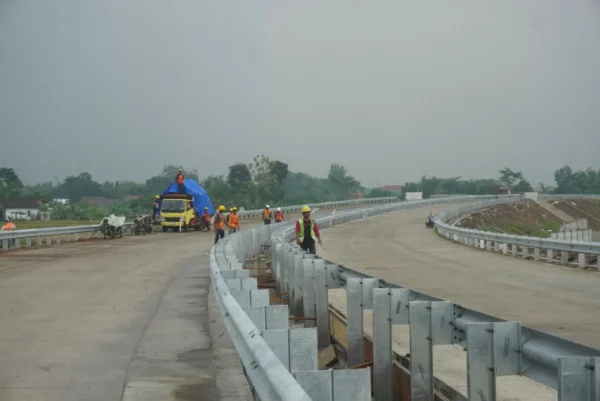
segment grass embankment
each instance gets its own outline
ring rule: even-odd
[[[73,220],[38,220],[24,221],[18,220],[14,222],[16,226],[17,230],[24,229],[35,229],[44,228],[65,227],[76,226],[89,225],[97,225],[101,222],[97,220],[85,220],[81,221]]]
[[[549,229],[553,232],[557,232],[563,223],[560,219],[534,202],[527,199],[525,202],[515,204],[499,205],[477,212],[473,213],[460,221],[457,226],[461,227],[508,234],[531,236],[545,238],[550,237]]]

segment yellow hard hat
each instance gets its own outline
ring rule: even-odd
[[[233,211],[237,211],[238,210],[237,207],[232,207],[231,211],[232,210]]]
[[[302,207],[301,210],[302,213],[309,212],[311,212],[311,210],[309,206],[306,205]]]
[[[225,206],[221,205],[219,207],[219,211],[225,211],[226,210]]]

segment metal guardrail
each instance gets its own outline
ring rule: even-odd
[[[48,228],[5,231],[0,232],[0,251],[12,248],[17,249],[21,247],[21,239],[26,241],[24,246],[28,248],[32,246],[35,239],[37,246],[54,244],[58,244],[62,243],[62,237],[65,237],[66,242],[75,241],[86,238],[87,239],[100,238],[101,234],[100,229],[100,224],[95,225],[77,226]],[[134,223],[126,223],[123,227],[123,235],[133,233]]]
[[[308,204],[311,208],[327,208],[350,207],[358,205],[367,205],[387,203],[398,202],[398,198],[394,197],[384,197],[382,198],[369,198],[354,200],[350,200],[329,202]],[[263,209],[257,209],[259,210],[254,210],[239,212],[240,219],[258,218],[262,218],[263,213]],[[292,206],[281,207],[282,213],[300,213],[300,209],[305,205],[296,205]]]
[[[560,263],[566,265],[570,263],[571,254],[577,254],[577,265],[581,268],[589,267],[595,258],[596,268],[600,268],[600,242],[579,242],[575,241],[502,234],[458,227],[450,223],[460,216],[484,208],[500,204],[512,203],[520,201],[521,197],[511,197],[498,200],[485,200],[460,207],[441,214],[436,219],[436,229],[439,234],[450,240],[468,246],[515,257],[519,255],[525,259],[533,259],[537,261],[544,259],[553,264],[556,255],[560,254]],[[582,199],[600,199],[599,195],[539,195],[540,199],[548,201],[557,200]]]
[[[99,238],[100,232],[99,228],[100,224],[93,225],[61,227],[7,231],[0,231],[0,250],[4,250],[21,247],[21,240],[25,240],[24,247],[31,247],[34,241],[37,246],[52,244],[54,239],[54,243],[59,244],[62,242],[61,236],[65,238],[68,243],[73,238],[76,242],[80,237],[89,239],[94,238]],[[351,200],[311,204],[310,206],[314,208],[330,208],[349,207],[359,205],[366,205],[396,202],[398,198],[390,197],[376,198],[356,200]],[[241,219],[258,218],[262,217],[262,210],[251,210],[238,213]],[[303,205],[296,205],[281,208],[283,212],[288,213],[299,212]],[[134,223],[126,223],[123,227],[125,235],[133,233]]]
[[[239,354],[250,382],[261,400],[331,400],[335,399],[371,401],[371,391],[369,369],[334,370],[317,370],[316,359],[317,345],[329,344],[329,325],[323,323],[323,308],[316,308],[314,283],[329,283],[330,279],[326,274],[324,261],[307,254],[288,244],[286,238],[294,229],[290,222],[261,227],[232,235],[219,243],[211,250],[211,273],[213,277],[213,284],[228,332]],[[278,311],[282,305],[269,305],[268,290],[257,289],[256,279],[248,278],[248,271],[243,269],[243,261],[259,252],[262,245],[273,243],[273,260],[272,269],[274,277],[279,279],[279,285],[287,285],[290,291],[290,310],[296,314],[305,300],[307,304],[303,314],[310,319],[308,310],[314,307],[319,328],[309,327],[311,323],[307,320],[304,329],[281,329],[280,322],[273,323],[280,329],[272,329],[273,317],[284,314],[287,320],[288,307]],[[396,210],[427,206],[441,203],[458,202],[478,197],[470,197],[397,203],[372,208],[355,210],[319,220],[323,228],[327,228],[327,222],[338,224]],[[298,330],[310,330],[302,341],[292,341]],[[342,270],[331,271],[338,283],[342,282]],[[310,362],[301,366],[292,367],[294,358]],[[286,246],[289,251],[283,263],[281,248]],[[283,337],[278,337],[276,332],[284,330]],[[314,285],[304,285],[305,278]],[[321,276],[316,278],[318,264]],[[299,287],[288,285],[296,281]],[[288,271],[293,265],[294,271]]]
[[[285,227],[271,232],[273,275],[281,292],[289,292],[289,310],[309,318],[315,315],[316,321],[305,320],[305,328],[316,324],[319,346],[325,346],[330,342],[328,289],[346,287],[347,301],[347,328],[348,344],[347,355],[349,364],[363,362],[363,310],[373,309],[373,338],[375,399],[379,401],[392,400],[392,373],[393,369],[391,335],[392,325],[408,324],[410,333],[410,352],[411,396],[413,401],[433,399],[435,379],[432,360],[433,346],[439,344],[457,344],[466,349],[468,400],[496,400],[495,380],[497,376],[522,375],[558,391],[558,400],[581,401],[599,400],[600,393],[594,392],[600,384],[600,351],[521,325],[517,322],[510,322],[380,280],[337,264],[309,255],[290,243],[294,236],[294,227]],[[467,198],[438,199],[397,204],[343,213],[336,216],[319,219],[320,229],[404,208],[424,207],[434,204],[463,201]],[[514,201],[514,197],[502,196],[493,201],[498,203]],[[262,237],[256,240],[258,244],[267,242],[263,231]],[[246,250],[240,249],[240,254],[244,255]]]

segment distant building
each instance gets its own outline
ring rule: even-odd
[[[81,197],[81,201],[82,203],[86,203],[92,205],[109,208],[115,206],[118,202],[118,200],[114,199],[109,199],[105,197]]]
[[[403,186],[401,185],[386,185],[379,188],[382,191],[390,193],[392,195],[400,195],[402,192]]]
[[[69,203],[69,199],[63,198],[56,198],[51,200],[54,201],[52,202],[63,204],[61,205],[65,205]]]
[[[355,193],[350,197],[350,200],[356,200],[363,199],[365,198],[365,194],[359,191]]]
[[[0,214],[2,214],[1,218],[6,219],[8,218],[12,220],[33,220],[40,213],[40,209],[42,202],[34,199],[26,198],[8,198],[4,199],[0,199]]]

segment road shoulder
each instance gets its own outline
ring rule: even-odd
[[[210,289],[209,259],[206,254],[187,263],[167,288],[150,323],[141,339],[129,368],[122,400],[127,401],[175,400],[179,401],[196,400],[251,400],[250,392],[234,347],[223,325],[218,306]]]

